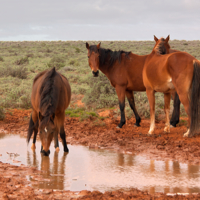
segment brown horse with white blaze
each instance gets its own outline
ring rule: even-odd
[[[188,116],[188,125],[189,127],[187,131],[184,135],[190,137],[197,133],[200,127],[200,62],[196,58],[185,52],[176,52],[171,54],[161,55],[158,53],[159,49],[164,49],[167,51],[166,47],[163,45],[162,41],[157,40],[152,52],[146,59],[143,71],[143,79],[150,106],[150,112],[151,118],[149,134],[153,134],[155,127],[155,92],[163,92],[165,104],[164,108],[166,116],[166,124],[164,130],[166,132],[170,132],[169,117],[170,93],[175,91],[177,92],[181,102],[183,105]]]
[[[65,114],[65,110],[68,106],[70,102],[71,96],[71,90],[70,86],[66,77],[56,71],[54,67],[50,70],[46,70],[40,73],[34,78],[31,97],[31,102],[33,111],[30,118],[29,127],[27,137],[27,142],[29,142],[31,137],[34,131],[34,136],[33,140],[32,149],[35,149],[35,144],[38,131],[40,138],[42,144],[41,151],[44,155],[48,156],[50,152],[49,149],[52,140],[54,139],[55,149],[59,151],[58,134],[59,132],[61,137],[64,148],[64,152],[69,152],[67,145],[65,135],[64,126]]]
[[[145,61],[148,55],[137,55],[130,52],[120,51],[113,51],[109,49],[100,48],[100,43],[97,45],[90,45],[86,42],[86,47],[88,50],[88,62],[93,74],[93,76],[97,77],[100,70],[105,74],[110,81],[111,85],[115,87],[117,95],[118,95],[120,111],[121,111],[121,118],[120,122],[118,126],[120,129],[125,123],[125,115],[124,111],[125,105],[125,95],[129,102],[129,104],[135,115],[136,121],[135,125],[140,126],[141,119],[136,109],[135,104],[134,98],[133,91],[138,91],[142,92],[146,90],[143,82],[142,73]],[[177,95],[175,97],[174,109],[171,121],[171,125],[175,126],[179,122],[180,106],[180,102]],[[177,50],[171,50],[168,44],[169,36],[162,42],[167,44],[166,49],[168,49],[168,52],[165,51],[165,48],[160,49],[160,54],[171,53]]]

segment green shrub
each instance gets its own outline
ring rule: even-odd
[[[118,105],[118,98],[115,91],[115,88],[111,86],[110,82],[106,76],[104,74],[100,73],[98,77],[94,77],[91,75],[92,76],[88,79],[88,83],[90,87],[91,88],[87,90],[84,96],[83,101],[84,102],[86,106],[90,107],[99,108],[112,107],[116,105]]]
[[[20,83],[17,82],[16,84],[11,87],[10,88],[9,90],[5,89],[6,91],[6,95],[5,97],[1,99],[1,106],[3,106],[5,108],[30,108],[31,106],[31,99],[30,101],[31,95],[31,89],[32,81],[27,82],[27,81],[22,80],[21,82],[19,78]],[[13,82],[15,82],[16,79],[13,78]]]
[[[4,60],[2,56],[0,56],[0,61],[3,62]]]
[[[27,56],[25,57],[23,57],[18,60],[15,61],[15,64],[18,65],[28,64],[29,62],[29,60]]]
[[[3,120],[5,117],[5,115],[3,107],[0,106],[0,120]]]
[[[34,56],[34,54],[32,53],[30,53],[25,56],[27,57],[30,58],[28,57],[33,58]]]
[[[77,47],[76,46],[75,51],[76,53],[80,53],[82,51]]]
[[[69,61],[69,65],[78,66],[80,65],[78,61],[76,59],[72,59]]]
[[[66,115],[70,117],[79,117],[80,121],[84,121],[83,120],[93,117],[91,118],[98,118],[98,114],[95,112],[90,111],[86,111],[86,109],[84,108],[68,108],[65,112]]]
[[[49,62],[48,64],[47,62],[47,66],[50,68],[51,68],[55,67],[57,70],[65,66],[65,59],[59,56],[55,56],[57,57],[53,57]]]
[[[10,76],[19,78],[20,79],[26,79],[27,77],[27,68],[25,67],[18,66],[14,66],[12,67],[7,67],[4,73],[5,73],[6,76]]]

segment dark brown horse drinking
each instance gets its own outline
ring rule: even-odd
[[[143,82],[142,73],[145,61],[148,55],[141,56],[134,54],[130,52],[120,51],[113,51],[109,49],[100,48],[100,43],[97,45],[90,45],[86,42],[86,47],[88,50],[88,62],[94,76],[98,76],[100,70],[105,74],[110,81],[111,85],[115,87],[117,95],[118,95],[120,111],[121,111],[121,118],[120,122],[118,126],[120,129],[125,123],[125,115],[124,111],[125,105],[125,95],[129,102],[129,104],[135,115],[136,121],[135,125],[140,126],[141,119],[136,109],[135,104],[134,98],[133,91],[145,91],[146,89]],[[171,125],[175,126],[179,122],[180,106],[180,102],[177,95],[175,97],[173,115],[172,113]],[[165,51],[160,51],[161,54],[168,53]],[[169,36],[166,42],[167,46],[168,44]],[[170,52],[177,51],[175,50],[170,50]],[[169,46],[165,48],[169,48]]]
[[[50,153],[49,148],[52,140],[54,140],[55,147],[57,151],[59,150],[58,137],[59,132],[61,137],[64,148],[64,152],[69,152],[66,142],[64,127],[65,114],[65,110],[68,106],[70,102],[71,96],[71,90],[70,86],[66,77],[59,73],[54,69],[44,71],[38,74],[34,79],[33,84],[31,98],[32,109],[33,109],[30,119],[28,133],[27,138],[27,142],[29,142],[32,135],[34,131],[32,149],[35,149],[35,144],[38,131],[42,145],[41,150],[42,153],[47,156]]]
[[[183,105],[188,116],[188,125],[189,127],[187,131],[184,135],[190,137],[197,133],[200,127],[200,61],[186,52],[177,52],[170,54],[162,55],[161,56],[159,52],[161,49],[167,52],[168,50],[166,47],[166,41],[162,38],[159,40],[157,40],[152,52],[146,59],[143,71],[143,79],[146,91],[150,106],[151,123],[150,126],[149,134],[153,134],[155,127],[155,92],[163,92],[165,104],[164,108],[166,115],[166,124],[164,129],[165,133],[170,131],[169,119],[170,93],[175,91],[177,92],[181,102]]]

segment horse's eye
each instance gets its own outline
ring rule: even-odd
[[[53,132],[50,133],[53,134]]]
[[[89,59],[89,56],[88,57]]]

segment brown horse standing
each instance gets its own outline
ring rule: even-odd
[[[151,123],[150,127],[149,134],[153,134],[155,127],[155,92],[163,92],[165,104],[164,108],[166,116],[166,125],[163,131],[170,132],[169,117],[170,93],[175,91],[177,92],[181,102],[183,104],[187,114],[188,114],[188,124],[189,128],[184,135],[190,137],[194,135],[198,130],[200,126],[200,62],[195,58],[189,54],[185,52],[177,52],[170,54],[162,55],[158,54],[161,49],[165,49],[165,51],[169,51],[166,47],[166,41],[162,37],[160,40],[156,39],[156,43],[151,54],[147,57],[145,63],[143,71],[143,79],[150,106]]]
[[[57,151],[59,150],[58,137],[59,132],[61,137],[65,152],[69,152],[66,142],[64,127],[65,110],[68,106],[70,102],[71,96],[71,89],[69,84],[67,78],[59,73],[54,69],[44,71],[38,74],[35,78],[33,82],[32,92],[31,97],[31,101],[33,110],[30,119],[27,140],[29,142],[33,132],[34,132],[34,135],[32,147],[34,150],[35,148],[36,137],[39,130],[39,134],[42,144],[41,151],[46,157],[50,153],[49,149],[52,139],[54,138],[55,147]]]
[[[118,95],[120,111],[121,111],[121,118],[120,122],[118,126],[120,129],[125,123],[125,115],[124,111],[125,105],[125,95],[129,102],[129,104],[135,115],[136,121],[135,125],[140,126],[141,119],[136,109],[135,104],[134,98],[133,91],[145,91],[146,89],[143,83],[142,72],[146,58],[149,56],[145,55],[142,56],[134,54],[130,52],[120,51],[113,51],[109,49],[100,48],[100,44],[91,46],[86,42],[86,47],[88,50],[88,61],[93,74],[96,78],[98,75],[100,70],[105,74],[110,81],[111,85],[115,87],[117,95]],[[180,102],[177,95],[175,97],[174,109],[171,121],[171,125],[175,126],[179,122],[180,106]],[[167,47],[171,53],[177,50],[170,50],[168,45],[169,35],[166,42]],[[161,55],[167,53],[164,48],[159,50]]]

